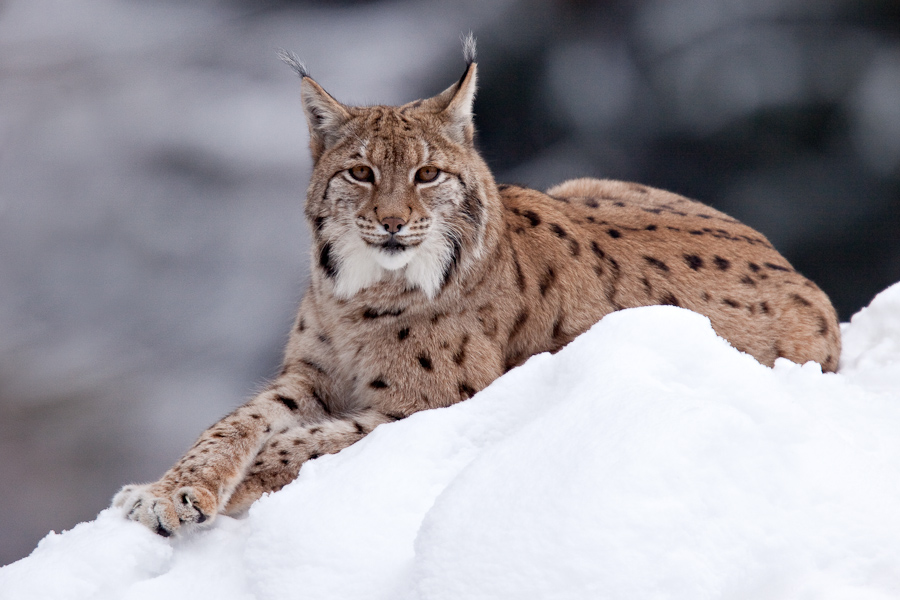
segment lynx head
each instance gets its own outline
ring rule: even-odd
[[[310,78],[304,66],[290,55],[282,56],[302,75],[302,103],[308,122],[314,168],[307,196],[306,215],[313,228],[315,265],[340,299],[381,282],[406,290],[417,289],[433,299],[456,271],[462,273],[483,253],[490,214],[500,208],[493,177],[473,145],[472,107],[476,85],[474,47],[467,46],[468,67],[460,80],[437,96],[399,106],[352,107],[341,104]]]

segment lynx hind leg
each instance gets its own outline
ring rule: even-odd
[[[257,455],[226,505],[224,513],[230,515],[240,514],[265,493],[279,490],[297,477],[303,464],[322,455],[336,453],[359,440],[381,423],[396,420],[382,413],[372,410],[357,415],[331,419],[312,424],[285,429],[271,438]]]
[[[590,197],[602,195],[606,190],[605,185],[601,180],[594,178],[578,178],[565,181],[548,189],[545,193],[550,196],[565,198],[580,197]]]

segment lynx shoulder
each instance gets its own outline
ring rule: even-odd
[[[791,267],[761,234],[718,211],[675,194],[637,184],[597,179],[570,180],[545,192],[497,183],[473,144],[472,107],[477,75],[473,47],[468,47],[469,64],[461,80],[437,96],[400,106],[351,107],[338,102],[313,80],[300,62],[286,56],[301,76],[302,102],[309,126],[314,167],[304,209],[312,232],[311,278],[288,343],[281,373],[263,392],[207,430],[179,462],[155,483],[125,487],[113,500],[135,520],[166,536],[187,525],[211,521],[219,512],[240,512],[266,491],[276,490],[295,478],[304,461],[347,447],[382,423],[466,399],[535,353],[558,350],[608,313],[625,308],[662,304],[676,305],[707,315],[716,331],[736,348],[771,366],[778,356],[797,362],[816,361],[826,370],[835,370],[840,352],[840,333],[835,312],[825,294]]]

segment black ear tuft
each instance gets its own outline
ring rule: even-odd
[[[476,39],[471,31],[466,35],[461,37],[463,47],[464,59],[469,66],[476,60]]]
[[[305,64],[303,63],[295,53],[284,49],[279,49],[277,53],[278,57],[289,66],[302,78],[310,77],[309,71]]]

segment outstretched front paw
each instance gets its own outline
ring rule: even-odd
[[[183,525],[203,523],[214,519],[217,513],[217,496],[205,488],[194,486],[185,486],[173,490],[159,483],[153,484],[134,484],[123,487],[113,498],[113,506],[124,508],[129,519],[139,522],[161,536],[168,537],[180,529]]]

